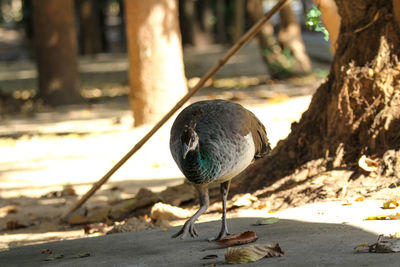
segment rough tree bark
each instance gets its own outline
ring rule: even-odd
[[[43,99],[45,103],[53,106],[60,105],[80,103],[82,99],[79,93],[79,78],[77,56],[77,44],[74,17],[74,0],[61,0],[57,1],[49,0],[32,0],[33,8],[34,36],[35,40],[36,56],[39,78],[39,97]]]
[[[337,48],[330,74],[314,95],[308,109],[302,116],[301,121],[292,124],[292,131],[289,136],[278,144],[269,157],[262,161],[249,171],[240,189],[253,191],[269,185],[281,178],[292,173],[299,167],[312,160],[318,159],[323,169],[343,168],[354,169],[361,155],[373,156],[380,160],[381,174],[398,176],[398,157],[384,157],[387,152],[399,150],[400,146],[400,67],[399,59],[400,49],[400,34],[398,4],[390,1],[360,0],[349,1],[345,0],[336,0],[339,14],[341,18],[341,25],[337,43]],[[310,170],[308,175],[315,175],[315,170]],[[400,155],[396,152],[390,155]]]
[[[135,126],[153,122],[157,120],[167,112],[171,107],[186,91],[186,86],[183,66],[181,41],[179,31],[177,1],[163,0],[134,1],[126,0],[125,5],[129,61],[130,65],[128,74],[130,87],[130,101],[134,116],[134,122]]]

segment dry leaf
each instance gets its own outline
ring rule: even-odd
[[[396,213],[396,214],[383,215],[379,215],[371,216],[368,217],[364,220],[400,220],[400,213]]]
[[[389,219],[388,215],[376,215],[372,216],[368,216],[367,218],[364,219],[367,220],[389,220]]]
[[[40,252],[42,254],[52,254],[52,250],[50,249],[41,249]]]
[[[347,201],[343,204],[341,205],[345,206],[349,206],[353,204],[353,203],[348,200],[345,200]]]
[[[160,168],[161,166],[159,163],[155,162],[154,162],[151,167],[154,168]]]
[[[362,202],[366,199],[362,196],[358,197],[353,201],[358,202]]]
[[[78,253],[74,255],[74,258],[82,258],[91,256],[91,254],[87,252],[88,253]]]
[[[246,231],[244,232],[238,233],[229,235],[217,241],[217,244],[221,246],[232,246],[250,243],[255,242],[258,238],[254,231]]]
[[[108,226],[104,223],[94,223],[92,224],[86,224],[84,227],[84,233],[87,234],[92,234],[97,232],[101,233],[105,233],[108,229],[107,228]]]
[[[382,208],[385,209],[394,209],[398,207],[399,205],[399,203],[397,201],[393,200],[389,201],[388,201],[383,204]]]
[[[225,252],[225,259],[226,263],[235,264],[239,264],[253,262],[265,257],[269,257],[282,256],[284,253],[277,243],[275,244],[255,244],[249,245],[242,247],[229,247]]]
[[[266,218],[258,219],[254,225],[267,225],[277,223],[279,220],[279,218],[273,217],[269,217],[271,218]]]
[[[265,209],[268,205],[266,201],[259,201],[255,203],[254,202],[253,207],[255,209]]]
[[[358,163],[359,167],[368,172],[372,172],[376,171],[378,166],[378,162],[368,158],[364,155],[359,159]]]
[[[380,253],[395,253],[400,252],[400,239],[392,240],[383,240],[383,235],[379,235],[377,242],[370,244],[369,244],[365,242],[360,244],[354,248],[357,252],[361,252]]]
[[[211,255],[207,255],[202,258],[203,259],[213,259],[218,258],[218,255],[212,254]]]
[[[58,259],[60,259],[64,257],[64,255],[60,254],[52,254],[50,255],[43,260],[46,261],[52,261]]]

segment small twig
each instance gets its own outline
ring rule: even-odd
[[[280,0],[271,10],[264,14],[264,16],[245,33],[225,54],[201,79],[181,100],[150,130],[122,159],[118,162],[98,181],[91,188],[68,212],[65,216],[67,216],[79,208],[114,174],[124,163],[148,141],[152,135],[158,131],[161,127],[176,111],[182,107],[185,102],[204,86],[204,85],[227,61],[249,40],[256,35],[263,25],[290,0]]]

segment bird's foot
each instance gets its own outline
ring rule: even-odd
[[[198,237],[198,233],[195,227],[195,222],[189,219],[184,225],[179,232],[171,236],[173,238],[181,237],[180,238],[180,239],[184,239],[188,233],[192,236],[190,237]]]
[[[218,241],[230,235],[230,233],[226,231],[222,231],[218,234],[219,235],[215,237],[211,237],[207,239],[210,242],[214,241]]]

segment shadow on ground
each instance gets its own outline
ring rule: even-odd
[[[173,228],[166,230],[156,229],[134,232],[109,235],[100,237],[80,239],[14,248],[0,254],[0,266],[38,266],[42,265],[53,266],[192,266],[210,265],[224,260],[224,249],[219,248],[216,244],[205,241],[204,238],[214,235],[219,229],[219,221],[198,224],[198,229],[201,237],[196,239],[189,238],[185,240],[173,239],[169,237],[179,229]],[[377,234],[349,225],[325,223],[314,223],[291,220],[281,220],[277,223],[271,225],[257,226],[253,225],[257,218],[236,218],[228,221],[232,232],[251,230],[255,231],[259,237],[258,244],[278,242],[285,253],[282,257],[266,258],[247,266],[263,266],[267,264],[271,266],[397,266],[400,259],[400,254],[392,253],[379,254],[365,253],[356,253],[353,248],[362,242],[374,242],[377,238]],[[43,261],[50,255],[40,254],[42,249],[50,249],[55,253],[62,254],[63,258],[50,261]],[[207,260],[201,258],[214,253],[219,258]],[[88,257],[80,258],[76,255],[81,255],[91,253]]]

